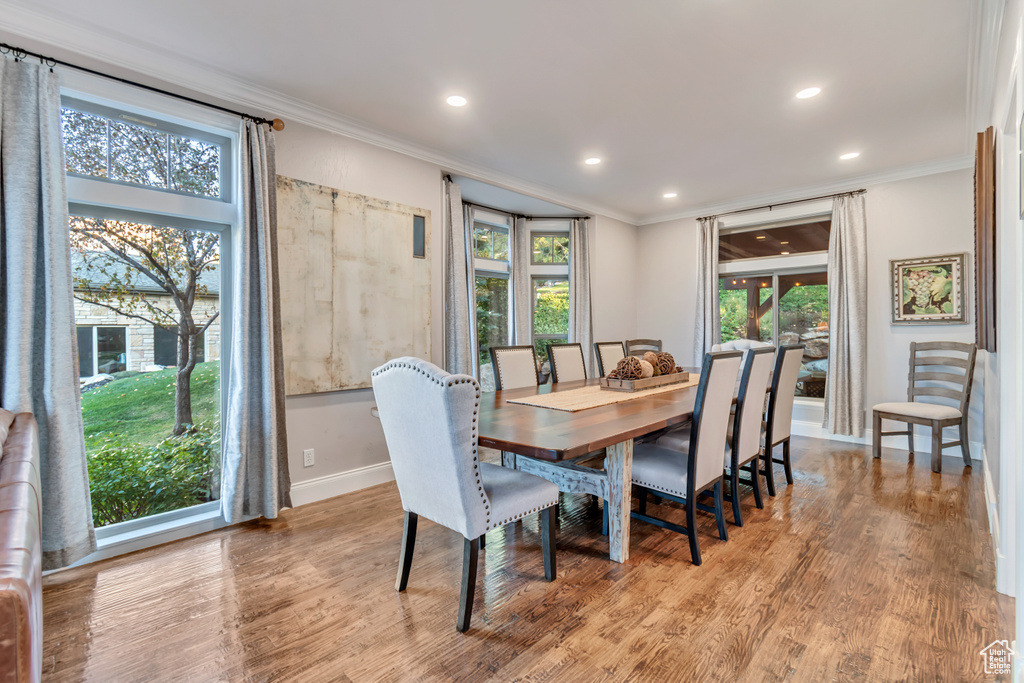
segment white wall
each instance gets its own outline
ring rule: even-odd
[[[973,325],[891,326],[890,321],[889,259],[964,252],[973,253],[973,178],[971,169],[967,169],[867,187],[866,203],[868,230],[868,373],[865,410],[881,401],[906,400],[910,341],[944,340],[974,341]],[[637,271],[637,328],[639,336],[660,338],[669,352],[683,352],[693,348],[696,278],[692,265],[697,244],[697,223],[693,217],[639,227],[638,254],[643,254],[644,266]],[[972,406],[972,441],[981,441],[983,389],[978,378]],[[794,418],[807,424],[793,427],[807,431],[821,422],[820,403],[807,402]],[[923,434],[918,437],[917,450],[924,452],[930,442]],[[968,290],[969,307],[973,317],[972,293]],[[971,456],[981,458],[980,445]],[[894,445],[906,449],[905,440]],[[870,427],[869,414],[864,424]]]
[[[443,366],[442,169],[436,165],[378,147],[291,122],[277,137],[278,174],[335,188],[424,208],[431,211],[432,295],[432,362]],[[287,398],[287,420],[290,469],[293,485],[293,503],[302,504],[391,479],[386,446],[379,422],[369,414],[373,401],[372,390],[366,389]],[[602,216],[597,216],[590,222],[595,335],[600,339],[620,339],[635,336],[636,227]],[[316,464],[309,469],[302,466],[302,450],[315,448]]]

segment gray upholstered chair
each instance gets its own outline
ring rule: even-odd
[[[552,383],[587,380],[582,345],[578,343],[550,343],[548,347],[548,357],[550,361]]]
[[[490,352],[494,372],[495,384],[497,391],[538,385],[538,365],[534,346],[524,345],[518,346],[505,346],[491,347]]]
[[[476,379],[465,375],[452,375],[426,361],[403,356],[372,371],[372,385],[405,515],[405,523],[396,589],[404,592],[408,582],[419,515],[462,534],[465,540],[461,594],[457,629],[464,632],[469,627],[474,599],[479,549],[486,532],[540,511],[545,574],[549,582],[555,578],[555,517],[552,511],[558,500],[558,486],[539,477],[479,461],[477,415],[479,410],[480,390]]]
[[[765,476],[769,495],[776,496],[776,490],[774,481],[773,464],[783,464],[788,485],[793,485],[793,480],[790,450],[792,419],[796,385],[803,359],[804,344],[780,346],[776,352],[772,383],[766,414],[765,433],[762,452],[765,468],[762,472]],[[774,449],[782,444],[783,457],[774,458]]]
[[[941,455],[943,449],[960,445],[965,466],[971,466],[968,430],[968,406],[972,385],[977,348],[975,344],[956,342],[912,342],[910,346],[910,370],[908,388],[908,402],[881,403],[873,407],[873,454],[875,458],[881,458],[881,436],[908,435],[910,455],[914,453],[914,426],[920,424],[931,428],[932,468],[933,472],[941,472]],[[948,426],[958,426],[961,440],[942,444],[942,429]],[[882,432],[882,419],[904,422],[907,426],[906,431]],[[929,402],[919,401],[918,397],[927,397]],[[943,406],[942,401],[953,404]]]
[[[632,475],[632,483],[639,487],[639,508],[631,517],[688,535],[692,560],[695,565],[701,564],[695,517],[697,509],[715,512],[720,539],[727,539],[722,497],[723,465],[725,458],[729,417],[742,356],[741,352],[706,353],[695,400],[690,441],[685,450],[676,450],[653,444],[638,444],[634,446]],[[686,512],[686,527],[647,514],[647,493],[683,504]],[[710,491],[714,498],[714,508],[698,503],[698,496]]]
[[[634,339],[625,341],[625,351],[627,355],[636,356],[642,356],[646,351],[661,352],[662,346],[662,341],[654,339]]]
[[[626,356],[624,342],[598,342],[594,344],[597,359],[599,376],[603,377],[607,376],[608,372],[615,369],[619,361]]]
[[[757,340],[743,339],[737,339],[731,341],[723,342],[719,344],[714,344],[711,349],[712,352],[737,350],[744,351],[754,348],[773,348],[771,344]]]
[[[724,496],[724,500],[731,502],[736,526],[743,526],[740,504],[739,487],[741,483],[752,486],[756,506],[763,509],[763,504],[758,473],[760,453],[765,432],[763,420],[763,404],[769,389],[775,349],[770,346],[764,347],[752,347],[744,351],[735,414],[730,418],[724,465],[725,473],[730,482],[729,495]],[[691,436],[689,424],[684,429],[671,432],[656,441],[657,445],[678,450],[686,450]],[[745,468],[749,469],[750,479],[740,479],[740,472]]]

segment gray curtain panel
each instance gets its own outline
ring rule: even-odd
[[[42,65],[0,59],[0,407],[17,412],[34,412],[40,432],[43,569],[58,569],[80,560],[95,549],[80,400],[70,254],[58,77]]]
[[[463,205],[460,186],[446,178],[445,183],[446,208],[445,237],[445,358],[446,370],[451,373],[478,376],[476,357],[474,353],[475,341],[475,281],[471,240],[471,208]],[[464,207],[470,214],[467,218]]]
[[[528,221],[522,217],[516,217],[513,224],[511,246],[511,287],[513,303],[513,343],[519,345],[532,345],[533,322],[531,277],[529,271],[532,254],[532,242]]]
[[[694,365],[701,366],[704,356],[720,338],[720,314],[718,289],[719,283],[718,264],[719,230],[717,217],[701,218],[698,223],[697,282],[696,310],[694,340]]]
[[[864,400],[866,377],[867,336],[866,324],[867,278],[866,255],[866,215],[864,193],[839,196],[834,199],[828,259],[828,285],[830,330],[828,368],[823,425],[832,433],[859,437],[864,435]]]
[[[587,368],[592,369],[596,367],[593,349],[593,335],[591,289],[589,258],[590,252],[589,245],[588,220],[574,219],[571,224],[570,235],[569,279],[570,286],[569,319],[570,323],[568,341],[582,344]]]
[[[223,515],[230,524],[250,516],[276,518],[281,507],[291,507],[290,484],[286,445],[285,400],[277,249],[275,136],[268,125],[245,121],[241,140],[243,223],[233,236],[233,282],[227,407],[224,419],[224,445],[221,490]]]

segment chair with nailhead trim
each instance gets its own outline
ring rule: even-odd
[[[632,483],[639,487],[639,510],[631,513],[632,517],[688,536],[692,560],[695,565],[701,564],[695,517],[698,509],[715,513],[720,539],[727,540],[722,493],[722,487],[730,411],[741,362],[742,351],[706,353],[695,400],[690,441],[685,450],[676,450],[650,443],[635,444],[633,454]],[[685,505],[686,527],[647,514],[647,493]],[[699,502],[700,495],[713,495],[714,507]]]
[[[464,536],[463,574],[457,629],[461,632],[469,627],[474,599],[478,557],[485,533],[540,511],[545,576],[550,582],[556,577],[554,508],[558,501],[558,485],[523,472],[479,461],[478,442],[479,383],[471,376],[450,374],[426,361],[409,357],[395,359],[372,371],[372,385],[405,515],[404,529],[396,589],[404,592],[410,575],[418,516],[423,516]]]

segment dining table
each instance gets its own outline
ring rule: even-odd
[[[592,494],[604,500],[609,512],[609,555],[614,562],[625,562],[629,556],[629,539],[633,445],[634,439],[691,420],[698,388],[694,384],[681,385],[679,389],[654,392],[639,391],[618,403],[588,408],[573,412],[512,402],[555,392],[567,392],[599,384],[599,378],[482,393],[478,426],[479,446],[503,451],[503,464],[542,477],[559,485],[560,491]],[[602,449],[606,451],[603,471],[576,463]]]

